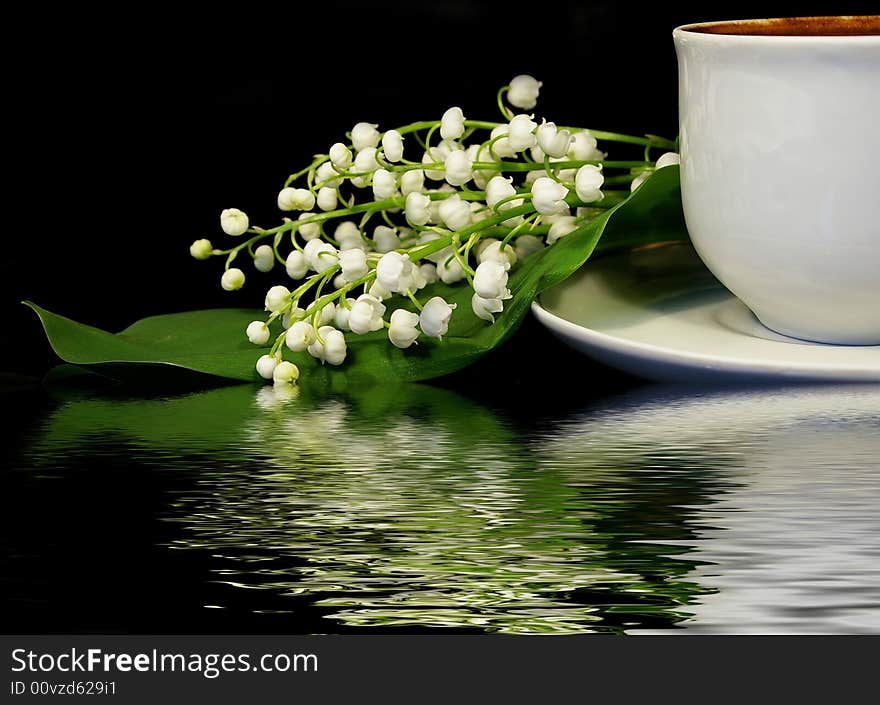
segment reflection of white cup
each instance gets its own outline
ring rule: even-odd
[[[678,58],[682,199],[687,227],[699,255],[716,277],[754,312],[767,327],[786,335],[816,341],[846,344],[880,344],[880,16],[710,22],[677,27],[672,34]]]

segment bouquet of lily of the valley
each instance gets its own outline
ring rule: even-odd
[[[468,119],[461,107],[449,107],[440,118],[383,130],[375,123],[357,122],[350,132],[289,177],[276,196],[281,224],[265,228],[251,223],[245,211],[230,207],[220,214],[220,228],[233,242],[220,248],[206,238],[193,241],[189,253],[197,259],[219,258],[225,264],[219,284],[227,291],[236,291],[254,279],[267,288],[264,316],[240,309],[220,309],[148,318],[117,335],[83,335],[82,326],[35,307],[58,354],[72,363],[167,363],[235,379],[268,379],[281,386],[309,377],[322,382],[426,379],[459,369],[504,340],[518,325],[536,294],[576,271],[600,243],[612,247],[683,237],[676,169],[662,169],[679,163],[673,141],[652,135],[636,136],[558,125],[534,113],[542,84],[530,75],[519,75],[496,94],[502,122]],[[638,150],[638,159],[610,159],[611,142]],[[208,332],[213,334],[214,349],[199,349]]]

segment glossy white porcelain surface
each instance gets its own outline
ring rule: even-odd
[[[682,197],[687,226],[699,256],[729,290],[746,303],[764,324],[780,333],[810,340],[851,344],[880,344],[880,36],[751,36],[706,34],[678,28],[672,33],[678,58]]]
[[[715,280],[689,245],[675,245],[589,260],[579,273],[541,294],[531,307],[536,318],[555,335],[574,348],[599,361],[647,379],[689,383],[862,382],[880,383],[880,346],[853,346],[813,343],[782,336],[764,327],[744,304]]]

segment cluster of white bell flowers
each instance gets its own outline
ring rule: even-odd
[[[227,257],[220,283],[224,290],[234,291],[244,287],[247,274],[233,263],[245,253],[259,273],[283,271],[284,283],[271,285],[265,297],[266,319],[253,321],[244,332],[251,343],[270,350],[258,358],[255,369],[261,377],[279,384],[295,383],[300,373],[295,363],[284,359],[284,351],[306,352],[328,365],[343,365],[347,355],[346,337],[386,330],[389,343],[405,350],[423,338],[444,338],[457,305],[423,291],[435,282],[470,286],[472,313],[492,324],[512,295],[507,283],[512,269],[531,256],[569,234],[604,210],[619,203],[657,168],[676,162],[678,154],[669,151],[652,163],[649,150],[673,146],[667,140],[561,126],[533,114],[542,84],[530,75],[519,75],[497,92],[503,123],[467,119],[461,107],[451,107],[438,119],[381,131],[376,123],[357,122],[343,140],[333,144],[306,167],[290,176],[277,196],[277,207],[289,215],[271,230],[254,226],[245,212],[234,207],[221,211],[220,226],[225,235],[246,240],[227,249],[216,249],[208,239],[196,240],[189,249],[193,258]],[[644,145],[643,161],[609,161],[596,140]],[[282,332],[273,338],[269,326],[280,320]],[[606,169],[621,172],[607,177]]]

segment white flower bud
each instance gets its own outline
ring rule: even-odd
[[[334,168],[331,162],[325,162],[317,168],[315,176],[315,185],[319,187],[327,187],[333,189],[337,188],[342,184],[343,179]]]
[[[385,305],[377,298],[369,294],[363,294],[352,304],[348,320],[349,326],[352,332],[361,335],[381,329],[384,325],[382,317],[386,309]]]
[[[299,377],[300,373],[298,368],[294,363],[287,361],[280,361],[275,367],[273,371],[273,380],[275,385],[285,385],[295,383]]]
[[[420,320],[419,315],[402,309],[397,309],[392,314],[390,318],[390,326],[388,330],[388,337],[392,344],[399,348],[404,349],[409,347],[413,344],[420,333],[416,327]]]
[[[412,192],[407,195],[405,203],[405,215],[407,220],[413,225],[420,226],[427,224],[430,218],[430,213],[431,201],[429,197],[419,192]]]
[[[267,324],[263,321],[253,321],[247,326],[246,333],[248,339],[252,344],[261,346],[266,344],[268,341],[270,336],[270,332]]]
[[[376,148],[380,140],[380,134],[377,130],[378,125],[365,122],[359,122],[353,127],[351,132],[352,144],[357,153],[369,148]]]
[[[335,307],[334,316],[334,323],[337,328],[344,331],[350,331],[349,318],[350,310],[354,303],[356,303],[355,299],[350,298],[346,298],[347,307],[341,303]]]
[[[566,156],[572,139],[571,134],[568,130],[559,130],[554,122],[544,122],[538,127],[536,136],[538,145],[543,152],[550,157],[559,158]]]
[[[277,285],[270,288],[267,293],[265,299],[265,310],[276,313],[286,306],[290,298],[290,292],[285,286]]]
[[[597,141],[587,129],[573,133],[572,140],[567,155],[569,159],[583,161],[600,161],[604,159],[606,154],[597,148]]]
[[[373,240],[376,251],[383,254],[397,249],[402,245],[395,229],[384,225],[379,225],[374,229]]]
[[[209,239],[200,239],[195,241],[194,241],[190,247],[190,253],[192,257],[198,260],[204,260],[208,258],[212,255],[213,247]]]
[[[427,286],[436,282],[440,279],[435,265],[429,263],[425,263],[419,266],[419,271],[422,278],[425,282],[423,286]]]
[[[342,363],[346,357],[347,349],[343,333],[329,325],[327,326],[321,326],[318,330],[318,336],[314,342],[308,347],[309,354],[323,362],[327,362],[333,365],[338,365]]]
[[[278,208],[283,211],[289,211],[300,210],[307,211],[314,207],[315,203],[315,195],[310,191],[303,188],[298,188],[286,187],[279,192],[277,199]]]
[[[335,318],[335,304],[332,302],[328,302],[321,307],[318,312],[317,321],[319,326],[328,324]]]
[[[438,262],[436,269],[439,279],[447,284],[452,284],[465,278],[465,273],[459,260],[455,256],[451,255]]]
[[[340,273],[335,276],[332,281],[332,285],[334,290],[338,290],[344,287],[347,283],[343,275]]]
[[[392,297],[393,293],[384,287],[378,280],[374,280],[367,293],[380,301],[386,300]]]
[[[350,150],[344,144],[337,142],[330,147],[329,156],[334,169],[338,172],[345,172],[352,163],[352,155]]]
[[[448,332],[448,325],[453,311],[457,306],[457,304],[449,304],[442,297],[436,296],[425,303],[421,312],[419,321],[422,332],[429,337],[435,337],[440,338]]]
[[[330,268],[336,265],[338,261],[338,252],[331,244],[319,239],[308,241],[304,248],[304,255],[309,268],[317,273],[325,272]]]
[[[378,168],[373,174],[372,186],[375,200],[382,200],[394,197],[397,192],[397,184],[394,174],[383,168]]]
[[[413,169],[403,173],[400,178],[400,184],[401,192],[406,196],[414,192],[421,192],[424,187],[425,172],[420,169]]]
[[[499,138],[492,144],[491,149],[498,158],[512,158],[516,156],[516,152],[512,148],[508,138],[510,127],[508,124],[497,125],[490,134],[491,139]]]
[[[500,201],[516,194],[516,190],[512,183],[512,179],[499,175],[495,175],[488,183],[486,187],[486,203],[491,209]],[[502,204],[500,210],[512,207],[513,201]],[[522,201],[520,199],[516,205],[521,205]]]
[[[233,267],[225,271],[221,278],[221,285],[224,290],[231,291],[241,289],[245,281],[245,276],[242,270]]]
[[[675,152],[666,152],[659,157],[656,162],[655,168],[659,170],[660,169],[668,166],[680,164],[680,155]]]
[[[286,268],[286,272],[291,279],[298,280],[303,278],[306,274],[308,270],[308,265],[302,252],[298,250],[292,250],[288,256],[285,263]]]
[[[548,173],[542,169],[540,170],[531,170],[527,172],[524,180],[526,187],[527,185],[530,189],[538,179],[548,177]]]
[[[600,189],[604,182],[604,177],[599,166],[587,164],[580,167],[577,171],[575,178],[576,192],[580,200],[586,203],[591,203],[602,199],[603,195]]]
[[[545,248],[543,240],[539,237],[534,235],[523,235],[516,238],[516,247],[515,249],[518,259],[523,259]]]
[[[245,233],[249,227],[249,220],[247,215],[239,209],[233,208],[222,210],[220,218],[222,230],[228,235],[233,236],[239,236]]]
[[[331,211],[337,208],[338,202],[338,197],[336,189],[329,186],[326,186],[319,189],[316,201],[318,208],[323,211]]]
[[[474,293],[471,301],[472,309],[476,316],[484,320],[494,323],[494,314],[502,312],[503,308],[502,300],[498,298],[488,299],[480,297],[478,294]]]
[[[529,110],[535,107],[540,90],[543,84],[530,75],[518,75],[511,80],[507,94],[507,99],[510,104],[518,108]]]
[[[448,183],[453,186],[460,186],[470,181],[473,177],[473,164],[466,151],[457,150],[452,152],[446,157],[445,164],[445,178]]]
[[[651,176],[653,172],[647,170],[638,174],[633,180],[630,185],[631,192],[633,192],[645,181]]]
[[[334,238],[339,245],[340,250],[359,249],[364,249],[366,245],[359,229],[353,221],[341,221],[334,230]]]
[[[507,244],[502,247],[501,242],[497,240],[491,239],[495,241],[486,244],[478,253],[478,262],[493,261],[505,264],[511,267],[517,262],[517,255],[514,249],[511,245]]]
[[[456,140],[462,136],[465,129],[464,122],[465,118],[460,107],[452,107],[445,111],[442,117],[440,127],[440,135],[443,140]]]
[[[486,261],[479,264],[475,272],[473,280],[473,288],[480,297],[490,299],[505,299],[510,298],[510,292],[507,287],[509,263],[502,264],[496,261]]]
[[[353,248],[339,252],[339,263],[341,267],[342,275],[346,282],[353,282],[367,274],[369,268],[366,262],[366,253],[362,250],[357,248]]]
[[[376,159],[376,147],[368,147],[357,153],[353,164],[352,171],[362,176],[352,177],[351,181],[354,186],[361,188],[365,187],[368,183],[368,176],[377,169],[379,165]]]
[[[279,357],[267,355],[261,355],[256,364],[256,370],[261,377],[268,380],[273,378],[274,371],[279,361]]]
[[[532,147],[536,145],[537,139],[534,133],[537,127],[537,122],[536,124],[530,115],[520,114],[513,117],[509,124],[508,141],[511,149],[515,152],[519,152]]]
[[[275,256],[272,247],[268,245],[261,245],[254,250],[254,265],[257,270],[264,273],[270,271],[273,267],[275,263]]]
[[[564,199],[568,195],[569,191],[565,186],[554,180],[548,177],[541,177],[535,181],[531,188],[532,198],[532,203],[539,214],[546,215],[553,215],[568,211],[568,206]]]
[[[547,243],[551,245],[563,237],[574,231],[578,227],[575,217],[568,215],[557,218],[551,225],[547,237]]]
[[[312,325],[304,320],[300,320],[293,323],[287,331],[285,335],[285,343],[288,348],[295,352],[300,352],[306,350],[309,345],[315,340],[315,331]]]
[[[385,159],[393,163],[399,162],[403,156],[403,139],[400,133],[396,130],[391,129],[385,132],[382,138],[382,147]]]
[[[304,241],[308,242],[320,236],[320,227],[318,222],[299,224],[298,231]],[[299,214],[298,220],[303,220],[315,216],[316,214],[309,212]]]
[[[391,292],[404,292],[412,286],[413,265],[407,254],[402,254],[392,251],[383,255],[376,266],[376,280],[386,289]]]
[[[471,212],[468,203],[460,198],[459,194],[454,194],[440,202],[439,209],[439,215],[445,225],[452,231],[457,232],[468,226],[471,222]]]

